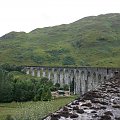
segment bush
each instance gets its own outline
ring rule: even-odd
[[[63,89],[66,91],[70,90],[69,89],[69,85],[65,84],[64,86],[63,84]]]
[[[58,84],[57,82],[55,85],[56,88],[59,88],[60,86],[59,82]]]
[[[70,56],[66,56],[63,60],[63,65],[75,65],[75,61],[74,58],[73,58]]]
[[[9,72],[12,71],[17,71],[21,72],[22,68],[21,66],[11,65],[7,63],[4,64],[3,65],[2,63],[1,68]]]
[[[4,120],[15,120],[11,115],[7,115],[6,119]]]
[[[41,100],[46,101],[51,100],[52,97],[50,89],[46,86],[45,85],[41,95]]]
[[[58,89],[58,88],[54,86],[49,89],[52,91],[57,91]]]
[[[31,56],[31,59],[35,62],[41,64],[43,64],[45,60],[45,58],[41,56]]]

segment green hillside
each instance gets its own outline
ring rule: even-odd
[[[99,66],[120,67],[120,15],[119,13],[113,14],[114,13],[110,14],[95,16],[86,17],[75,22],[70,24],[65,24],[57,26],[51,27],[42,28],[38,28],[28,33],[22,32],[11,32],[5,35],[0,38],[0,63],[8,63],[20,65],[36,65],[65,66],[65,65],[70,66]]]

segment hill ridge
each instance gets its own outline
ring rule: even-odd
[[[95,16],[92,16],[86,17],[69,24],[64,24],[56,26],[50,27],[41,28],[37,28],[33,30],[28,33],[22,32],[11,32],[0,37],[0,52],[1,56],[0,63],[13,63],[19,65],[47,65],[54,66],[52,65],[67,66],[91,66],[116,67],[120,67],[120,62],[119,64],[120,58],[120,46],[119,48],[120,42],[120,13],[112,13],[108,14]]]

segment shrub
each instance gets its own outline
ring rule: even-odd
[[[63,65],[75,65],[75,61],[73,57],[69,56],[66,56],[63,60]]]
[[[64,86],[63,84],[63,89],[66,91],[70,90],[69,89],[69,85],[65,84]]]
[[[60,86],[59,82],[58,84],[57,82],[55,85],[56,88],[59,88]]]

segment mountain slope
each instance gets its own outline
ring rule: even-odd
[[[5,63],[5,62],[14,64],[23,65],[55,65],[62,66],[60,65],[77,66],[105,66],[120,67],[120,33],[120,14],[118,13],[112,14],[114,13],[110,14],[95,16],[86,17],[75,22],[70,24],[65,24],[57,26],[51,27],[42,28],[38,28],[34,30],[29,33],[21,32],[11,32],[5,35],[0,38],[0,63]]]

